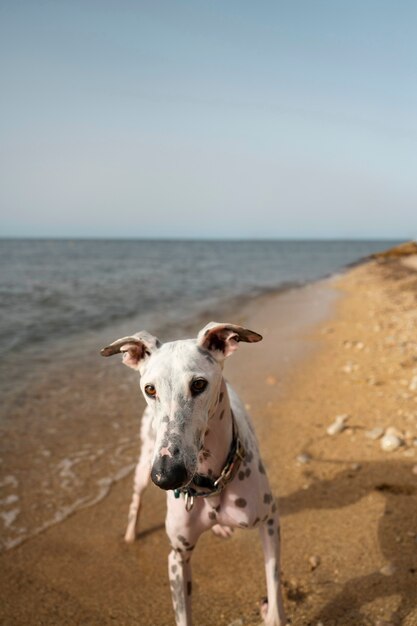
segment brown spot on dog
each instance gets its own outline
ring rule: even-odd
[[[264,496],[263,500],[265,504],[268,504],[272,502],[272,495],[268,493],[267,492]]]
[[[243,471],[239,471],[238,476],[239,480],[243,480],[245,477],[245,472]]]
[[[187,540],[186,538],[181,535],[178,535],[177,538],[183,545],[188,547],[190,544]]]
[[[251,471],[248,467],[245,471],[246,478],[247,477],[249,477],[251,473]]]
[[[267,524],[271,526],[274,524],[274,520],[272,519],[268,519]]]
[[[214,520],[216,520],[216,515],[215,511],[210,511],[208,515],[209,519]]]
[[[174,572],[174,575],[177,570],[177,565],[175,564],[173,566],[172,564],[171,570],[173,574]]]
[[[271,509],[272,513],[275,513],[277,509],[277,505],[276,502],[274,502]]]
[[[271,526],[269,529],[268,527],[268,533],[271,537],[274,533],[274,530]]]
[[[254,456],[252,451],[248,448],[247,448],[245,452],[245,464],[248,464],[252,462]]]
[[[259,471],[261,474],[265,474],[265,469],[261,460],[259,460],[258,467]]]
[[[274,579],[277,583],[279,579],[279,577],[278,566],[276,565],[275,564],[274,573]]]
[[[247,501],[243,498],[237,498],[235,501],[235,505],[239,507],[239,508],[243,508],[246,507],[247,503]]]

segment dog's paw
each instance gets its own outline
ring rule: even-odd
[[[125,542],[128,543],[134,543],[136,539],[136,530],[135,525],[131,524],[130,523],[126,530],[124,537]]]
[[[220,537],[226,539],[231,537],[234,531],[234,529],[228,526],[224,526],[219,524],[217,524],[212,527],[212,530],[215,535]]]
[[[271,616],[268,619],[268,612],[269,606],[267,597],[262,597],[259,603],[260,614],[263,621],[264,622],[258,626],[274,626],[277,624],[284,626],[291,626],[291,620],[284,617],[280,619],[276,615],[275,617]]]
[[[260,601],[259,605],[260,609],[260,613],[263,620],[266,620],[267,615],[268,611],[268,602],[267,597],[263,597]]]

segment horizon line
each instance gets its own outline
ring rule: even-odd
[[[0,241],[90,241],[131,241],[189,242],[284,242],[311,242],[315,241],[319,242],[336,241],[344,242],[367,241],[371,242],[386,241],[398,241],[405,242],[417,241],[417,238],[411,237],[369,237],[365,236],[349,237],[338,236],[308,237],[303,236],[299,237],[288,236],[280,237],[191,237],[184,236],[176,237],[161,237],[151,236],[143,237],[121,236],[114,237],[102,236],[66,236],[60,235],[56,236],[6,235],[0,235]]]

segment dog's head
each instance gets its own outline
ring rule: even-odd
[[[100,351],[103,356],[110,356],[117,353],[123,353],[123,363],[139,372],[141,389],[153,416],[153,426],[156,436],[151,476],[154,483],[165,490],[179,488],[189,483],[196,471],[198,454],[202,446],[209,416],[215,412],[219,397],[224,359],[235,351],[241,341],[250,343],[259,341],[263,338],[257,333],[236,325],[212,322],[200,331],[196,339],[181,340],[163,344],[155,337],[144,331],[119,339]]]

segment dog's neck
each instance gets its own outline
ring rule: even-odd
[[[215,406],[208,421],[204,442],[203,446],[199,454],[198,461],[197,472],[215,478],[219,476],[226,462],[231,447],[233,436],[233,418],[226,385],[224,379],[222,379],[217,403]]]

